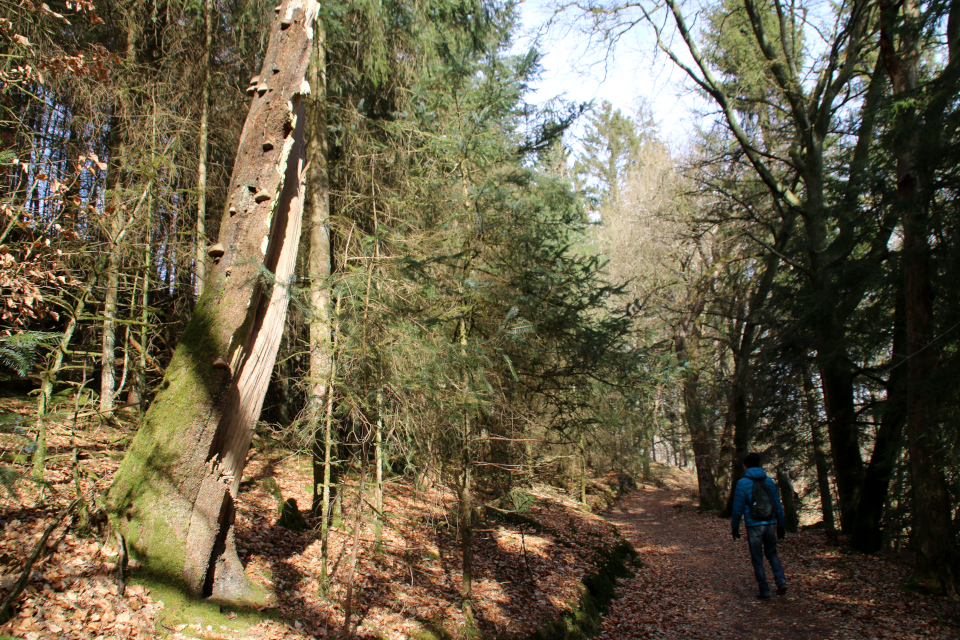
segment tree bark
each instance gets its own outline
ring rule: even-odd
[[[460,475],[458,484],[459,520],[459,533],[461,546],[462,564],[461,594],[463,615],[469,628],[474,628],[472,583],[473,557],[472,468],[473,458],[470,444],[473,436],[472,427],[472,410],[469,405],[470,379],[466,366],[466,353],[467,340],[465,319],[461,318],[459,324],[461,354],[464,358],[463,389],[460,443]]]
[[[780,470],[776,474],[776,479],[779,490],[785,517],[785,528],[787,532],[796,533],[799,529],[799,517],[794,492],[794,488],[788,472]]]
[[[824,525],[827,531],[831,536],[835,536],[836,528],[830,479],[829,468],[818,408],[819,404],[815,395],[815,388],[808,369],[804,368],[801,374],[803,376],[802,383],[804,391],[804,399],[805,409],[810,426],[815,466],[817,471],[818,486],[821,502],[821,509]]]
[[[300,98],[310,91],[304,80],[318,7],[316,0],[287,0],[281,7],[273,28],[261,74],[251,91],[255,95],[241,138],[218,242],[209,252],[214,261],[207,287],[177,347],[161,387],[108,492],[108,507],[112,524],[125,539],[131,554],[141,557],[147,569],[183,584],[191,593],[229,600],[247,600],[252,594],[236,552],[234,537],[234,497],[239,487],[252,432],[261,408],[281,336],[288,301],[287,284],[293,273],[299,239],[303,188],[303,116]]]
[[[310,361],[309,422],[314,426],[313,469],[313,513],[326,519],[329,512],[329,499],[331,436],[329,420],[325,416],[332,384],[333,350],[331,325],[329,280],[332,270],[329,224],[329,181],[326,103],[325,34],[323,22],[319,19],[316,26],[315,49],[307,75],[314,92],[307,101],[306,155],[309,168],[307,205],[310,223],[309,232],[310,252],[308,262],[311,310],[310,323]]]
[[[854,403],[853,375],[847,357],[846,347],[842,345],[847,334],[833,322],[825,321],[819,330],[818,362],[837,487],[841,528],[846,534],[851,531],[854,513],[859,500],[859,493],[863,470],[863,462],[860,451],[859,436]]]
[[[116,106],[119,117],[112,118],[111,139],[110,175],[107,182],[113,181],[113,211],[109,222],[107,255],[108,259],[105,277],[102,342],[101,381],[99,408],[102,413],[110,413],[113,409],[113,401],[116,390],[115,370],[116,321],[121,260],[121,251],[119,240],[123,227],[122,195],[127,181],[125,168],[130,162],[126,117],[130,116],[128,97],[123,95]],[[138,24],[127,15],[126,49],[125,58],[128,72],[132,72],[136,61],[136,42],[138,35]]]
[[[902,449],[903,432],[906,416],[906,403],[908,364],[906,360],[907,338],[905,320],[905,301],[901,285],[898,292],[895,305],[894,334],[890,373],[886,385],[886,399],[870,462],[865,473],[859,504],[854,520],[850,543],[853,548],[866,553],[875,553],[881,551],[883,538],[881,526],[883,513],[887,500],[890,483],[898,459]]]
[[[943,113],[951,98],[936,94],[922,115],[917,110],[918,76],[922,54],[920,38],[926,18],[916,0],[896,3],[885,0],[880,3],[880,51],[890,78],[894,96],[901,100],[895,122],[898,132],[896,154],[897,203],[903,227],[903,263],[906,316],[907,373],[906,426],[912,484],[912,539],[917,554],[913,581],[936,591],[956,596],[960,580],[960,555],[957,550],[949,490],[944,473],[939,430],[939,399],[936,376],[940,350],[934,342],[934,302],[930,207],[934,191],[934,172],[929,159],[942,156]],[[956,38],[960,13],[960,2],[952,2],[948,23],[949,60],[939,79],[950,88],[960,70],[960,39]],[[926,135],[921,145],[921,132]]]
[[[713,510],[721,507],[715,472],[718,460],[714,435],[704,422],[699,383],[699,365],[697,356],[699,349],[699,330],[695,317],[683,319],[677,330],[674,340],[675,351],[679,361],[686,367],[682,383],[682,393],[684,404],[684,417],[690,434],[698,483],[700,509]],[[699,304],[696,316],[702,308]]]
[[[204,76],[201,100],[201,108],[197,189],[197,211],[195,249],[195,287],[197,297],[202,295],[206,281],[207,242],[206,235],[207,162],[209,139],[209,121],[211,70],[213,4],[212,0],[205,0],[204,8],[205,24],[205,43],[203,57]]]
[[[384,477],[383,406],[383,394],[382,389],[378,388],[376,395],[377,415],[375,423],[375,463],[376,467],[375,490],[374,539],[374,550],[381,554],[383,550],[382,535],[384,500],[383,481]]]

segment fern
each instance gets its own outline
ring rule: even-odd
[[[11,335],[0,335],[0,364],[14,371],[20,376],[25,376],[32,372],[40,349],[45,347],[49,347],[57,343],[61,338],[60,334],[37,332],[24,332]]]

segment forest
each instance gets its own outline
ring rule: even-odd
[[[6,519],[24,504],[70,504],[70,519],[118,546],[120,577],[128,561],[193,595],[228,602],[257,601],[238,536],[238,495],[250,485],[247,462],[270,447],[308,462],[307,505],[276,496],[281,521],[306,521],[323,548],[316,578],[321,589],[344,576],[328,564],[327,537],[353,526],[354,562],[364,516],[378,545],[391,525],[387,504],[409,486],[448,490],[463,620],[472,624],[473,553],[483,513],[522,506],[540,482],[587,506],[605,477],[624,489],[667,465],[695,470],[698,510],[728,517],[744,454],[756,450],[779,485],[791,533],[811,526],[854,553],[903,555],[911,564],[909,587],[956,600],[960,576],[960,299],[952,294],[960,275],[960,1],[846,0],[831,4],[770,0],[638,3],[603,0],[552,4],[552,23],[585,33],[601,48],[641,30],[657,43],[660,59],[681,69],[706,108],[684,149],[664,139],[648,107],[627,114],[606,102],[530,101],[542,52],[518,52],[519,5],[502,0],[285,0],[279,5],[251,0],[5,0],[0,9],[0,360],[0,471]],[[119,465],[96,479],[73,443],[79,423],[111,428]],[[67,463],[66,497],[49,487]],[[345,591],[348,630],[352,581]]]

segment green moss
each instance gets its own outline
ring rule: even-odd
[[[277,524],[292,531],[301,532],[309,528],[304,516],[300,512],[295,499],[289,498],[281,504],[280,511],[280,515]]]
[[[633,576],[630,566],[641,567],[639,555],[627,541],[621,541],[616,547],[599,550],[595,558],[597,570],[583,580],[578,601],[569,603],[569,608],[555,620],[527,636],[522,636],[523,640],[586,640],[595,636],[599,629],[601,617],[616,596],[617,579]],[[477,630],[458,629],[455,633],[448,630],[441,621],[424,622],[421,629],[413,633],[413,640],[458,640],[463,639],[478,640],[483,637]]]
[[[585,640],[594,636],[599,629],[601,615],[607,611],[611,602],[616,596],[617,578],[629,577],[633,575],[628,565],[639,566],[639,556],[629,543],[623,541],[615,547],[598,553],[597,570],[584,579],[580,600],[552,623],[527,636],[527,640]]]
[[[917,593],[931,595],[948,595],[939,576],[930,571],[915,571],[908,582],[901,586],[901,590],[906,593]]]
[[[449,640],[453,637],[442,627],[436,628],[431,624],[428,628],[423,628],[412,633],[411,638],[414,640]]]
[[[445,627],[442,621],[429,621],[424,623],[421,629],[414,631],[411,637],[415,640],[482,640],[483,636],[479,631],[473,628],[462,628],[452,632]]]
[[[164,629],[175,628],[179,625],[195,626],[198,624],[203,628],[210,626],[215,630],[244,631],[266,620],[278,620],[283,618],[278,609],[259,610],[255,608],[191,597],[182,589],[182,585],[144,571],[139,571],[131,577],[131,582],[142,585],[150,590],[150,597],[155,601],[163,601],[164,607],[158,612],[156,620],[157,631],[164,635]]]
[[[202,441],[203,430],[216,427],[207,425],[211,405],[217,402],[225,376],[223,370],[212,367],[217,348],[211,315],[204,311],[208,305],[198,308],[185,331],[167,371],[162,389],[148,411],[119,468],[107,497],[107,506],[112,526],[124,536],[131,554],[146,563],[153,572],[172,580],[181,577],[186,556],[185,539],[193,496],[184,494],[183,488],[192,484],[205,455],[194,443]]]

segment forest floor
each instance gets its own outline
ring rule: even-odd
[[[788,593],[760,602],[745,537],[733,541],[729,521],[710,513],[697,513],[695,479],[675,473],[673,481],[661,488],[646,486],[628,495],[606,514],[635,548],[645,566],[633,578],[620,581],[619,596],[604,619],[598,637],[607,640],[662,639],[820,640],[825,638],[903,640],[960,638],[960,604],[942,598],[903,590],[912,573],[905,558],[866,556],[832,545],[821,530],[807,529],[777,544],[788,582]],[[768,581],[773,584],[770,568],[766,565]]]
[[[909,565],[894,557],[864,557],[831,545],[817,530],[789,536],[780,549],[790,585],[787,595],[759,603],[744,540],[731,541],[728,521],[696,512],[695,485],[688,473],[662,469],[656,485],[642,486],[600,516],[584,509],[562,492],[540,484],[522,492],[523,513],[507,518],[490,508],[475,535],[474,606],[479,629],[485,637],[522,638],[556,618],[580,599],[582,579],[594,571],[598,550],[611,549],[623,537],[632,542],[645,566],[619,584],[620,595],[603,621],[600,637],[610,640],[740,638],[780,640],[834,638],[960,638],[960,609],[947,600],[901,590],[909,577]],[[118,549],[101,522],[82,523],[83,506],[54,529],[31,573],[29,585],[16,601],[14,619],[0,627],[0,635],[27,639],[204,638],[211,640],[302,640],[339,634],[345,615],[359,491],[355,481],[342,492],[343,513],[331,533],[329,553],[330,584],[325,590],[319,581],[320,545],[315,531],[293,532],[277,524],[277,499],[264,479],[273,478],[286,498],[294,497],[302,507],[309,505],[310,475],[307,459],[257,443],[247,468],[238,502],[237,540],[250,576],[274,595],[264,610],[236,609],[184,598],[179,592],[134,573],[124,594],[117,588]],[[426,487],[396,476],[388,481],[380,548],[375,543],[371,491],[365,491],[351,605],[352,630],[356,637],[424,640],[464,637],[453,492],[437,484]],[[0,493],[0,598],[7,596],[44,530],[79,493],[93,508],[106,492],[130,436],[129,429],[73,420],[66,413],[60,422],[50,421],[50,450],[43,486],[21,477],[13,492]],[[14,426],[27,424],[33,406],[0,399],[0,450],[5,468],[30,476]],[[592,483],[595,509],[606,506],[617,486],[615,474]],[[515,506],[500,500],[499,506],[508,512]]]
[[[321,547],[315,521],[307,518],[308,529],[297,533],[277,524],[279,502],[268,478],[274,480],[284,499],[295,498],[303,514],[311,498],[310,459],[256,441],[246,468],[237,504],[237,545],[251,579],[263,586],[270,600],[261,610],[239,609],[185,598],[180,592],[133,570],[124,594],[118,587],[118,548],[102,521],[82,522],[87,510],[82,505],[55,527],[31,573],[29,585],[15,602],[15,618],[0,627],[0,640],[8,635],[33,640],[88,638],[92,640],[151,638],[230,640],[296,640],[339,636],[344,624],[360,493],[356,476],[342,486],[342,513],[335,519],[329,537],[329,585],[321,585]],[[376,544],[373,492],[367,475],[349,610],[353,637],[428,640],[465,637],[461,586],[461,553],[457,535],[454,492],[438,483],[414,482],[412,478],[393,476],[386,481],[381,544]],[[622,542],[614,526],[558,489],[536,484],[516,494],[522,508],[506,497],[486,509],[474,533],[474,614],[477,628],[486,637],[523,637],[548,624],[581,600],[582,580],[594,571],[602,554]],[[48,423],[48,457],[43,485],[33,483],[23,447],[35,407],[0,398],[0,426],[19,426],[0,430],[0,453],[4,468],[21,474],[12,491],[0,490],[0,600],[10,592],[46,528],[80,493],[96,515],[132,434],[129,428],[72,420],[70,413]],[[617,473],[591,482],[592,500],[598,510],[612,503],[617,487]]]

